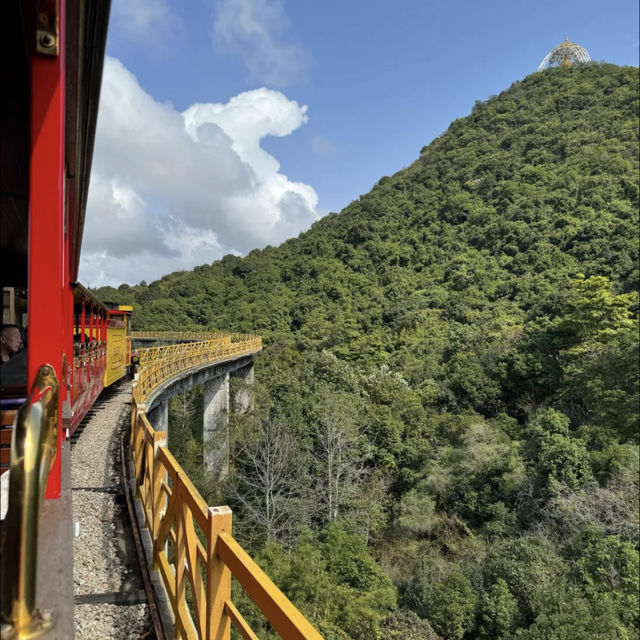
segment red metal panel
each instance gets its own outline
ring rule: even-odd
[[[65,380],[62,364],[64,333],[64,299],[66,294],[64,248],[64,178],[65,86],[64,76],[65,62],[65,1],[59,0],[59,54],[54,57],[42,56],[36,53],[32,54],[31,83],[31,136],[29,255],[29,308],[28,385],[32,385],[37,371],[42,364],[47,363],[53,365],[61,387]],[[60,497],[61,466],[62,416],[61,403],[58,409],[59,420],[57,456],[47,484],[46,498]]]

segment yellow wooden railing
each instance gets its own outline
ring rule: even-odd
[[[210,340],[159,347],[142,348],[138,350],[141,365],[146,372],[144,376],[140,375],[136,389],[138,394],[148,395],[152,389],[174,376],[186,370],[202,364],[234,358],[258,351],[262,348],[261,338],[257,336],[236,336],[236,341],[229,334]]]
[[[240,338],[243,334],[230,334],[216,331],[208,332],[190,332],[146,331],[131,331],[131,337],[134,339],[149,339],[167,341],[199,341],[215,339],[219,337],[228,336],[232,336],[232,339],[236,337]]]
[[[131,453],[135,468],[137,492],[143,507],[145,523],[153,542],[153,569],[158,570],[162,578],[174,616],[176,638],[228,640],[232,623],[245,640],[259,640],[231,601],[231,575],[235,578],[261,610],[274,629],[286,640],[322,640],[321,636],[272,582],[231,536],[232,514],[228,507],[208,507],[190,480],[166,446],[166,432],[156,431],[149,422],[143,408],[147,397],[155,387],[180,372],[206,362],[214,363],[235,356],[252,353],[261,348],[260,337],[246,335],[245,340],[217,339],[181,346],[192,349],[164,348],[166,356],[146,360],[139,372],[133,390],[131,433]],[[187,600],[187,592],[191,594],[190,605]]]

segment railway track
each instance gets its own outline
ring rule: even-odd
[[[78,640],[95,640],[103,638],[115,638],[127,640],[151,640],[155,638],[143,577],[140,568],[134,533],[132,529],[122,473],[122,434],[128,423],[131,389],[129,382],[123,382],[105,390],[71,438],[71,474],[73,509],[74,549],[74,590],[75,636]]]

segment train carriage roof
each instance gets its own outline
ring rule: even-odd
[[[74,304],[79,305],[83,303],[88,304],[101,311],[108,312],[110,308],[108,305],[100,301],[93,293],[78,282],[71,283],[74,295]]]

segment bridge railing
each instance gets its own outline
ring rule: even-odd
[[[133,395],[131,431],[131,452],[134,465],[137,492],[143,508],[145,523],[152,540],[153,569],[159,571],[168,596],[175,623],[175,638],[229,640],[232,623],[245,640],[258,639],[231,600],[231,576],[235,577],[282,638],[300,640],[323,640],[319,634],[232,537],[232,513],[228,507],[208,507],[184,471],[166,446],[166,432],[155,430],[146,417],[143,407],[148,394],[159,384],[179,372],[206,361],[211,363],[256,351],[260,346],[259,338],[252,336],[238,343],[228,341],[233,351],[220,350],[216,341],[204,341],[200,347],[188,352],[168,351],[165,357],[150,361],[140,369]]]
[[[243,334],[231,334],[223,332],[214,331],[208,332],[186,332],[152,331],[131,331],[131,336],[133,339],[148,340],[159,340],[168,342],[173,341],[199,341],[215,339],[221,337],[230,336],[233,341],[247,337]]]
[[[235,342],[230,334],[225,336],[199,342],[194,342],[161,347],[155,347],[139,349],[140,364],[145,372],[144,376],[140,375],[134,394],[147,396],[151,390],[170,378],[188,369],[217,360],[222,361],[258,351],[262,348],[262,342],[260,336],[237,336]]]

